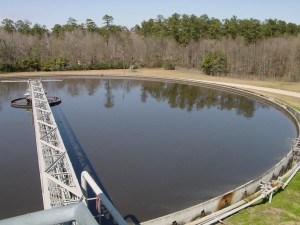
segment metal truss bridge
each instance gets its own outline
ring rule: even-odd
[[[70,160],[59,132],[41,82],[37,80],[29,80],[29,86],[31,90],[32,107],[34,122],[35,132],[40,174],[44,208],[47,209],[67,205],[71,203],[75,203],[79,201],[83,195]]]
[[[103,206],[111,215],[117,224],[127,224],[123,218],[115,208],[90,175],[84,170],[81,175],[81,186],[79,183],[58,128],[53,115],[41,81],[42,80],[28,80],[27,98],[31,101],[33,115],[40,175],[43,203],[45,211],[37,212],[0,221],[0,225],[11,225],[16,224],[20,225],[48,224],[89,224],[94,225],[99,224],[87,207],[88,195],[88,189],[92,189],[97,200],[98,206],[96,207],[101,215],[100,211]],[[101,219],[97,219],[101,224]]]

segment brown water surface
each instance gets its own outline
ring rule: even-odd
[[[164,215],[207,200],[238,186],[261,174],[281,159],[290,149],[291,139],[296,136],[296,128],[287,117],[277,110],[265,104],[249,98],[216,90],[179,84],[145,81],[74,78],[45,84],[46,92],[51,96],[59,96],[62,100],[62,104],[52,108],[63,137],[67,139],[67,133],[71,130],[77,142],[77,147],[83,150],[112,200],[123,216],[132,215],[141,221]],[[26,83],[0,83],[0,191],[1,195],[0,206],[0,219],[42,209],[42,201],[34,132],[31,113],[21,109],[12,108],[9,103],[12,99],[22,97],[26,89]],[[78,171],[81,165],[74,165]],[[69,141],[67,147],[72,146]]]

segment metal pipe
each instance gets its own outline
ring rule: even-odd
[[[98,225],[98,224],[88,209],[82,201],[81,203],[73,204],[67,206],[50,209],[32,213],[7,219],[1,220],[0,225],[50,225],[63,223],[72,221],[76,221],[80,225]]]
[[[205,221],[197,223],[197,221],[195,221],[188,224],[191,225],[201,225],[199,224],[206,225],[210,225],[215,223],[234,214],[239,211],[248,207],[254,203],[264,198],[268,195],[270,195],[270,197],[269,202],[271,203],[273,195],[273,192],[280,187],[282,187],[283,190],[289,183],[297,173],[300,169],[300,163],[295,169],[292,174],[284,184],[283,186],[277,186],[272,188],[266,192],[262,194],[258,197],[251,201],[243,205],[225,213],[215,217],[215,218],[208,221]]]
[[[292,174],[284,184],[282,187],[282,189],[285,189],[286,187],[297,173],[300,169],[300,164],[299,164]]]
[[[208,222],[207,222],[202,225],[210,225],[215,223],[221,220],[230,216],[243,209],[248,207],[254,203],[264,198],[268,195],[273,193],[278,187],[273,187],[273,188],[269,190],[265,193],[261,194],[260,196],[249,202],[241,206],[234,209],[233,210],[223,214],[213,219]],[[195,224],[197,224],[196,222]],[[201,224],[200,222],[199,224]]]

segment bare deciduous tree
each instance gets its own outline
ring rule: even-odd
[[[42,35],[30,35],[15,31],[8,32],[0,27],[0,69],[5,70],[4,63],[14,63],[21,65],[22,61],[44,62],[58,57],[62,57],[67,61],[70,68],[73,66],[87,66],[83,68],[100,68],[99,64],[104,63],[120,63],[124,59],[127,64],[133,63],[142,67],[158,67],[162,66],[164,61],[168,60],[180,67],[199,69],[202,61],[208,52],[219,51],[223,52],[227,59],[228,65],[228,73],[223,74],[227,76],[266,79],[276,79],[291,81],[300,81],[300,36],[280,37],[273,37],[259,40],[253,43],[245,43],[244,38],[240,37],[233,39],[229,37],[224,37],[218,40],[206,39],[200,39],[197,41],[192,41],[185,45],[180,45],[173,39],[162,37],[149,36],[145,37],[134,32],[124,31],[110,34],[108,45],[105,39],[100,33],[94,32],[88,32],[80,28],[69,31],[65,31],[62,35],[58,36],[54,34],[45,33]],[[23,66],[27,66],[25,62]]]

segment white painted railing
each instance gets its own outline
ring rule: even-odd
[[[119,225],[127,225],[126,221],[124,219],[110,201],[107,197],[99,187],[87,171],[83,171],[81,175],[81,185],[84,191],[85,191],[85,195],[87,195],[88,185],[90,186],[93,191],[96,195],[99,201],[98,202],[98,210],[100,210],[101,203],[102,204],[103,204]]]

